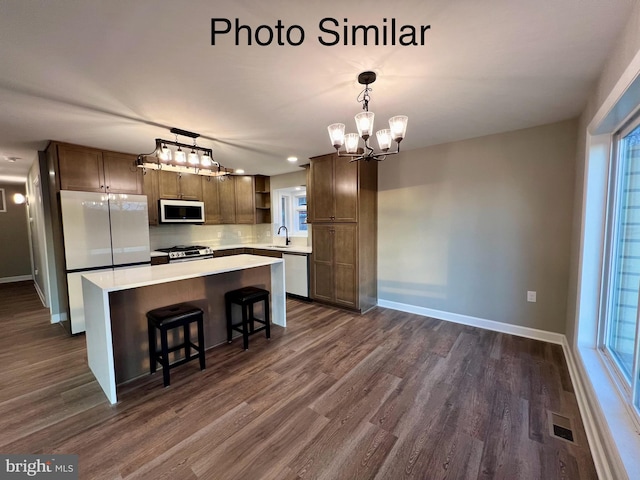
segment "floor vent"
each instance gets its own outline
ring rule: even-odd
[[[571,419],[555,413],[549,411],[549,420],[550,434],[554,437],[571,443],[575,443],[572,424]]]

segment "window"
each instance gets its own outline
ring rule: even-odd
[[[636,413],[640,413],[640,388],[638,380],[638,328],[640,280],[640,118],[614,136],[613,162],[610,175],[607,242],[608,261],[605,265],[605,290],[604,314],[600,323],[600,333],[599,346],[624,386],[628,399],[636,408]]]
[[[306,222],[307,214],[306,187],[301,186],[275,190],[274,194],[278,211],[274,212],[274,216],[277,220],[274,226],[274,234],[278,236],[277,232],[280,226],[286,226],[288,230],[289,236],[307,236],[308,226]],[[285,236],[284,230],[279,236]]]

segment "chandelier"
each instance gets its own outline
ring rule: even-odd
[[[175,141],[158,138],[155,139],[156,147],[154,151],[149,154],[142,154],[137,157],[137,165],[142,168],[147,168],[159,170],[163,169],[169,171],[192,173],[209,176],[217,176],[228,175],[234,171],[226,168],[213,159],[213,152],[211,148],[202,147],[197,145],[196,140],[200,134],[172,127],[169,131],[175,135]],[[185,136],[193,139],[193,144],[182,143],[178,141],[178,136]],[[155,154],[155,161],[149,161],[149,156]],[[171,150],[170,146],[178,148]]]
[[[403,115],[395,116],[389,119],[389,128],[377,131],[376,136],[381,153],[375,153],[374,149],[369,146],[369,139],[373,133],[374,113],[369,111],[370,92],[373,90],[368,86],[376,81],[376,72],[366,71],[359,74],[358,81],[361,85],[365,85],[364,89],[358,96],[357,101],[361,103],[364,111],[354,116],[358,132],[345,134],[345,124],[337,123],[328,126],[328,130],[331,141],[339,156],[353,157],[351,161],[363,160],[367,161],[372,160],[381,161],[385,159],[387,155],[393,155],[400,152],[400,143],[405,136],[408,117]],[[392,141],[396,141],[396,151],[389,152]],[[359,141],[361,137],[364,142],[364,150],[359,150]],[[344,145],[345,151],[341,153],[340,148]]]

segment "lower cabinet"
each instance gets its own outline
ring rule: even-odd
[[[357,224],[313,224],[312,298],[318,300],[349,308],[360,309],[358,294],[358,247]]]

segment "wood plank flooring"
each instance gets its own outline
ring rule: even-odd
[[[0,285],[0,453],[78,453],[81,479],[350,479],[597,479],[561,347],[554,345],[380,308],[361,316],[320,305],[288,300],[288,328],[273,327],[272,340],[256,335],[250,339],[250,351],[244,352],[239,341],[207,351],[207,369],[201,373],[196,361],[171,371],[171,386],[163,389],[161,375],[146,376],[119,388],[120,403],[111,407],[87,367],[84,336],[69,338],[58,325],[50,325],[31,282]],[[549,435],[548,412],[554,412],[572,419],[576,443],[572,444]]]

